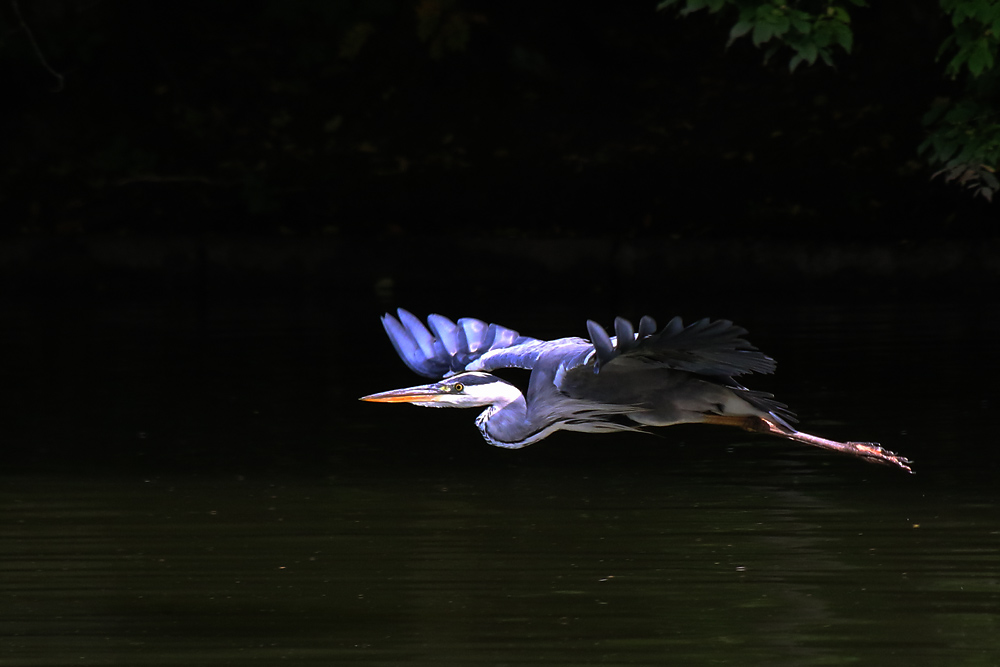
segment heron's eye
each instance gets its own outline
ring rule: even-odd
[[[460,393],[464,391],[464,385],[461,383],[456,383],[452,385],[452,390],[456,393]]]

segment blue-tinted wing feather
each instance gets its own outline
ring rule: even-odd
[[[432,378],[439,378],[468,369],[483,356],[492,352],[535,340],[520,336],[517,332],[495,324],[488,324],[474,318],[462,318],[456,323],[441,315],[429,315],[427,327],[416,317],[404,309],[398,309],[398,318],[388,313],[382,317],[382,323],[396,351],[409,368],[419,375]]]
[[[483,322],[479,320],[471,318],[462,318],[458,320],[458,324],[464,334],[467,345],[467,350],[473,354],[483,346],[488,326]]]
[[[410,369],[422,376],[433,378],[440,378],[450,369],[446,361],[449,357],[442,343],[438,343],[443,354],[436,354],[434,344],[435,339],[420,321],[407,312],[401,310],[399,320],[387,313],[382,319],[383,325],[397,353]]]
[[[429,327],[441,342],[448,354],[453,356],[457,353],[460,347],[460,342],[456,333],[456,326],[454,322],[440,315],[432,314],[427,317]]]
[[[526,337],[521,337],[517,332],[495,324],[490,327],[492,331],[492,342],[489,347],[494,350],[513,346],[519,340],[536,340]]]
[[[405,328],[417,345],[424,356],[430,358],[437,356],[437,351],[435,348],[436,339],[423,324],[420,320],[407,311],[399,310],[400,322]]]

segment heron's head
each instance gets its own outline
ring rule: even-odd
[[[405,402],[424,407],[478,407],[499,404],[507,404],[521,396],[521,392],[511,384],[491,374],[482,372],[463,372],[434,383],[383,392],[362,397],[361,401],[382,402]]]

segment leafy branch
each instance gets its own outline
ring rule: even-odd
[[[939,57],[953,50],[957,51],[946,67],[946,73],[954,79],[960,75],[964,65],[974,78],[993,68],[997,51],[1000,44],[1000,3],[995,0],[940,0],[942,10],[951,15],[954,33],[946,38],[939,51]]]
[[[929,162],[940,167],[931,177],[942,175],[946,182],[954,182],[991,201],[1000,186],[996,173],[1000,159],[1000,113],[997,106],[1000,93],[1000,77],[995,67],[997,54],[1000,49],[1000,0],[941,0],[942,9],[951,15],[954,32],[946,38],[939,51],[939,58],[953,52],[944,72],[953,79],[964,79],[964,94],[956,100],[940,99],[924,118],[924,124],[929,130],[929,135],[919,148],[920,153],[926,155]]]
[[[833,50],[838,46],[849,54],[853,46],[853,33],[850,27],[850,14],[842,4],[829,0],[817,2],[785,2],[781,0],[664,0],[657,5],[660,10],[681,5],[678,12],[683,17],[704,8],[713,14],[729,7],[736,11],[737,19],[730,31],[728,46],[741,37],[749,35],[754,45],[758,47],[767,46],[765,61],[769,60],[783,45],[791,48],[794,52],[789,61],[789,70],[793,71],[804,62],[812,66],[818,59],[828,65],[833,66]],[[846,0],[849,4],[860,7],[866,6],[865,0]]]

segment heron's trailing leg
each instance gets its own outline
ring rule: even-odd
[[[881,447],[878,443],[864,442],[842,442],[830,440],[799,431],[790,431],[763,418],[755,416],[705,415],[703,423],[735,426],[751,432],[772,434],[777,436],[811,445],[856,456],[872,462],[895,466],[912,473],[909,460]]]

